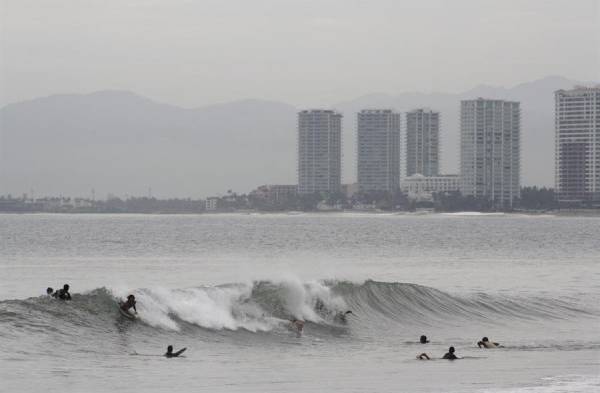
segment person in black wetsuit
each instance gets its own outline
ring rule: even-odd
[[[54,292],[53,296],[58,299],[68,301],[72,300],[71,299],[71,295],[69,292],[69,288],[70,288],[68,284],[64,284],[63,288],[55,292]]]
[[[455,350],[456,349],[452,346],[450,346],[448,351],[443,357],[443,359],[451,360],[455,360],[459,358],[454,354]]]
[[[173,346],[171,345],[170,344],[167,348],[167,352],[163,355],[168,358],[177,357],[183,353],[188,348],[183,348],[176,352],[173,352]]]
[[[448,351],[442,358],[442,359],[453,360],[460,359],[454,354],[455,350],[455,347],[451,346]],[[422,360],[428,360],[432,359],[425,353],[423,353],[419,355],[418,354],[417,359]]]
[[[52,287],[48,287],[46,292],[48,297],[54,297],[54,291]]]
[[[137,315],[136,303],[135,296],[131,294],[127,297],[127,301],[122,303],[121,304],[120,306],[123,311],[129,312],[129,309],[132,307]]]
[[[420,343],[423,344],[429,343],[429,341],[425,335],[421,335],[420,338]]]

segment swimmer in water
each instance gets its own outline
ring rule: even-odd
[[[181,355],[187,348],[185,348],[185,347],[176,352],[173,352],[173,346],[171,345],[170,344],[167,348],[167,352],[163,355],[168,358],[177,357]]]
[[[488,337],[483,337],[482,340],[477,343],[478,347],[480,348],[484,348],[489,349],[503,347],[498,343],[497,343],[489,341]]]
[[[120,306],[123,311],[129,312],[129,309],[132,307],[137,315],[135,296],[131,294],[127,297],[127,301],[122,303],[121,304]]]
[[[48,287],[46,292],[48,297],[54,297],[53,292],[54,294],[54,291],[52,287]]]
[[[456,349],[453,346],[449,347],[448,352],[441,358],[444,359],[449,360],[453,360],[460,359],[454,354],[455,350]],[[419,355],[418,354],[417,359],[422,360],[431,360],[431,358],[425,353],[423,353]]]
[[[429,341],[425,335],[421,335],[420,338],[420,343],[423,344],[429,343]]]

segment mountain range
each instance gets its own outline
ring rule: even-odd
[[[101,91],[88,94],[60,94],[7,105],[0,109],[0,195],[11,193],[15,195],[32,191],[37,195],[60,195],[89,196],[93,188],[99,196],[110,193],[121,195],[145,195],[150,191],[160,197],[201,197],[223,193],[230,189],[245,193],[261,184],[292,184],[296,182],[296,113],[300,108],[281,102],[258,100],[245,100],[190,109],[157,102],[127,91]],[[355,113],[362,109],[389,108],[404,112],[420,107],[427,107],[441,112],[442,172],[456,174],[459,160],[459,109],[461,100],[481,97],[520,101],[522,114],[521,159],[523,185],[553,186],[554,175],[554,90],[571,88],[575,85],[594,85],[561,77],[547,77],[508,88],[488,86],[480,86],[460,94],[432,93],[371,94],[330,105],[344,115],[343,146],[343,182],[353,182],[355,178],[356,146]]]

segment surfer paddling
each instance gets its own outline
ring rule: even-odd
[[[449,347],[448,351],[441,359],[452,360],[460,359],[455,354],[455,349],[453,346]],[[431,358],[425,353],[423,353],[419,355],[418,354],[417,359],[422,360],[431,360]]]
[[[493,348],[498,348],[503,347],[498,343],[489,341],[488,337],[483,337],[482,340],[477,343],[477,346],[480,348],[492,349]]]
[[[167,348],[167,352],[163,355],[168,358],[177,357],[181,355],[187,348],[185,347],[176,352],[173,352],[173,346],[171,345],[170,344]]]
[[[130,294],[125,302],[122,302],[120,305],[121,310],[128,312],[132,307],[135,312],[137,315],[136,303],[135,296],[131,294]]]
[[[70,301],[71,299],[71,295],[69,292],[70,287],[68,284],[64,284],[63,288],[54,292],[52,295],[53,297],[61,300]]]

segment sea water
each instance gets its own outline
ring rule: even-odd
[[[63,391],[68,392],[144,391],[271,392],[584,392],[600,391],[600,218],[512,215],[452,214],[343,214],[81,215],[0,215],[0,391],[15,392]],[[136,296],[139,319],[132,321],[120,315],[115,304],[130,293]],[[74,299],[67,303],[43,296],[47,286],[58,288],[69,282]],[[161,356],[169,345],[188,348],[183,358],[167,359]],[[479,349],[476,344],[484,335],[504,346],[497,349]],[[295,318],[307,321],[301,336],[291,327],[289,320]],[[438,359],[453,345],[460,361]],[[353,310],[344,323],[335,317],[339,311]],[[415,357],[423,351],[435,360],[421,361]],[[421,334],[429,336],[430,344],[417,343]]]

